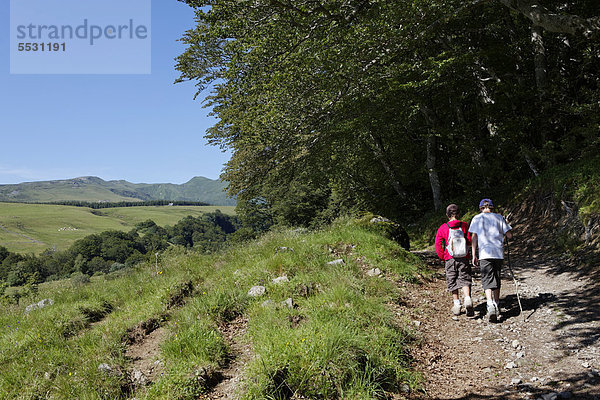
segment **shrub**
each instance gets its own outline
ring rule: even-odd
[[[71,275],[71,282],[74,287],[82,286],[90,282],[90,277],[87,275],[80,272],[76,272]]]

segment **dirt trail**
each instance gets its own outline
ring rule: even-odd
[[[220,377],[220,380],[208,394],[202,397],[204,399],[237,399],[244,380],[244,372],[245,364],[251,360],[252,354],[250,345],[246,342],[244,337],[246,333],[248,325],[248,321],[244,316],[240,316],[221,326],[220,331],[228,344],[230,349],[230,358],[224,368],[216,374]]]
[[[495,324],[485,321],[485,298],[480,284],[478,271],[475,272],[473,295],[477,318],[467,319],[464,313],[453,319],[450,312],[451,297],[446,290],[443,267],[433,252],[418,253],[435,271],[434,278],[425,284],[405,288],[408,301],[405,311],[414,319],[422,338],[421,344],[413,351],[417,368],[425,378],[425,393],[413,394],[413,399],[559,399],[564,398],[600,400],[600,286],[597,279],[577,273],[577,268],[564,268],[564,261],[544,257],[543,253],[532,254],[515,248],[511,265],[518,280],[524,315],[520,315],[514,284],[507,267],[503,268],[500,322]]]
[[[130,345],[125,354],[131,361],[129,368],[130,377],[133,383],[138,387],[142,387],[154,382],[160,377],[163,372],[163,364],[160,358],[161,352],[160,345],[165,339],[168,333],[167,329],[164,325],[146,334],[143,339]]]
[[[22,237],[33,243],[40,244],[42,244],[43,246],[44,243],[40,241],[30,237],[26,235],[21,233],[15,232],[9,230],[4,226],[0,224],[0,229],[6,232],[6,233]]]

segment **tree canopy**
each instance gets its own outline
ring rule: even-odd
[[[192,80],[208,94],[206,102],[219,121],[205,133],[211,143],[233,151],[222,178],[229,182],[229,191],[242,203],[269,205],[279,219],[304,225],[347,209],[360,208],[401,219],[441,206],[442,202],[460,195],[486,193],[538,173],[546,168],[598,151],[600,117],[598,24],[599,6],[596,1],[512,0],[423,0],[415,1],[383,0],[214,0],[210,1],[186,0],[196,10],[197,26],[182,36],[187,49],[178,59],[179,81]]]

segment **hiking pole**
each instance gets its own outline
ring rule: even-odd
[[[510,255],[510,250],[509,241],[507,237],[506,240],[508,256],[507,264],[515,285],[516,290],[516,294],[520,311],[520,312],[524,319],[525,322],[526,320],[522,306],[519,293],[519,286],[512,269]]]

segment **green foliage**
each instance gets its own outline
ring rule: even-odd
[[[397,223],[388,219],[369,213],[363,213],[362,217],[358,219],[358,224],[362,227],[377,233],[385,237],[398,243],[406,249],[409,250],[410,246],[408,235],[401,226]]]
[[[150,219],[160,226],[174,225],[181,219],[189,215],[196,217],[219,210],[228,215],[234,215],[234,207],[229,206],[223,207],[207,206],[199,207],[189,206],[159,207],[151,206],[93,209],[81,207],[41,204],[0,203],[0,223],[5,229],[0,229],[0,240],[10,252],[42,254],[50,249],[58,251],[65,250],[77,240],[91,234],[96,234],[109,230],[118,230],[127,232],[135,228],[137,224]],[[25,235],[33,240],[16,240],[19,235]]]
[[[600,204],[598,200],[600,196],[600,157],[594,155],[570,163],[563,166],[554,167],[535,179],[531,179],[524,185],[516,200],[523,200],[533,192],[542,190],[541,191],[552,193],[556,199],[561,200],[574,201],[577,205],[583,217],[586,218],[591,215],[596,215],[600,214]]]
[[[63,252],[47,251],[38,256],[24,256],[6,251],[0,253],[3,258],[0,268],[0,281],[5,280],[10,286],[19,286],[28,282],[38,283],[50,278],[65,277],[73,273],[89,275],[102,274],[116,271],[126,266],[131,266],[143,262],[168,248],[169,244],[176,244],[204,253],[216,252],[224,247],[228,240],[228,236],[236,232],[239,226],[238,219],[217,211],[203,214],[199,217],[186,217],[173,226],[160,227],[150,219],[137,224],[135,229],[127,233],[115,230],[89,235],[74,242],[68,250]],[[87,283],[82,276],[73,280],[75,285]]]
[[[202,202],[186,201],[157,200],[121,202],[99,202],[77,201],[70,201],[58,201],[38,203],[32,203],[35,204],[43,204],[60,205],[80,207],[90,208],[95,210],[109,208],[132,207],[161,206],[192,206],[196,207],[205,206],[210,205]]]
[[[324,213],[367,210],[405,223],[431,209],[434,173],[439,180],[441,202],[460,196],[494,195],[497,188],[510,186],[536,173],[598,150],[599,104],[597,57],[598,42],[577,36],[566,39],[562,34],[542,32],[545,68],[541,68],[531,36],[531,22],[499,2],[466,2],[457,0],[395,1],[342,1],[318,3],[307,1],[186,1],[195,8],[198,24],[181,38],[188,48],[178,59],[179,79],[196,81],[199,91],[210,89],[207,103],[219,119],[205,134],[210,143],[231,149],[233,155],[222,176],[229,182],[229,193],[237,195],[241,203],[262,200],[274,221],[307,226]],[[545,2],[550,12],[597,15],[593,2]],[[535,73],[546,70],[544,85]]]
[[[71,276],[71,282],[74,287],[82,286],[86,284],[90,283],[90,276],[83,273],[78,271],[79,272],[74,272]]]

